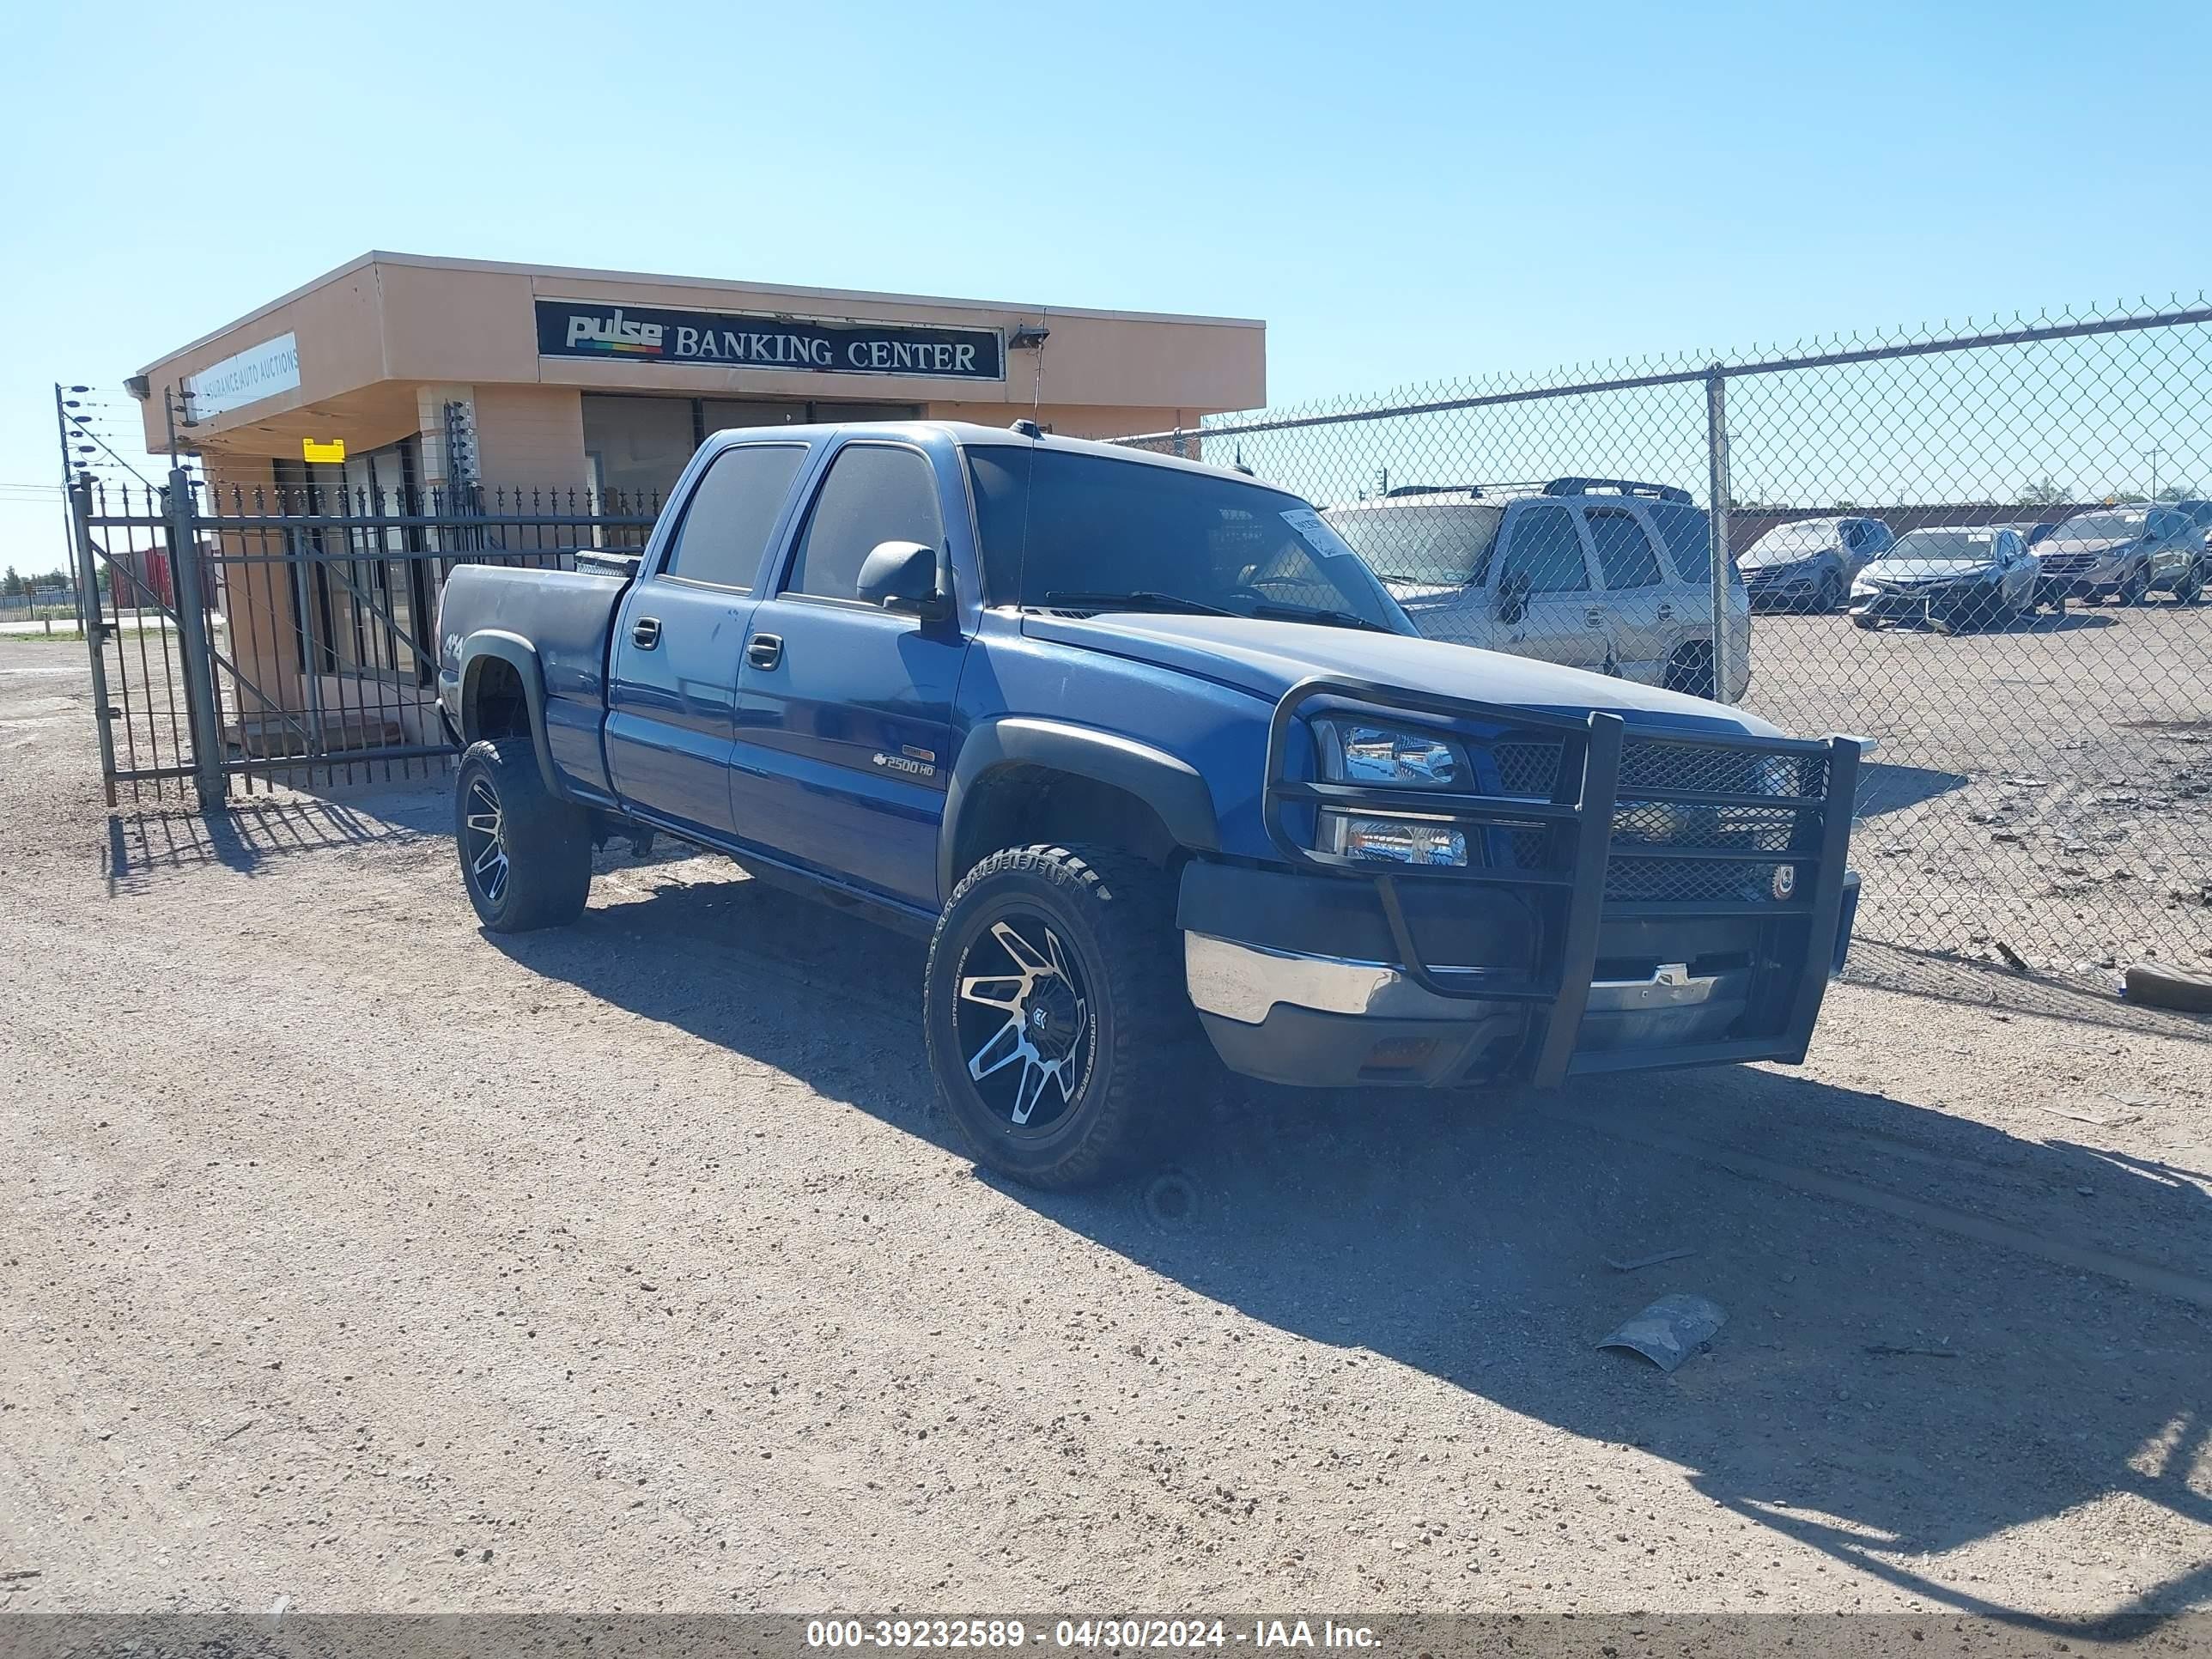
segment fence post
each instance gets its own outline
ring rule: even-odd
[[[227,795],[227,779],[223,770],[219,699],[199,556],[196,506],[188,474],[178,467],[169,471],[166,509],[171,576],[178,621],[179,647],[188,724],[192,735],[194,781],[202,811],[221,811]]]
[[[1723,703],[1733,702],[1729,684],[1730,581],[1729,518],[1731,494],[1726,403],[1726,374],[1715,364],[1706,376],[1708,444],[1710,600],[1715,700]]]
[[[110,701],[103,653],[106,629],[101,609],[97,552],[89,522],[93,515],[92,474],[80,471],[69,489],[78,594],[78,613],[88,649],[97,737],[106,802],[112,809],[118,805],[114,738],[111,722],[116,714]]]

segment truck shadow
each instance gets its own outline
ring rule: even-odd
[[[1040,1194],[985,1177],[1001,1195],[1200,1295],[1301,1338],[1406,1365],[1466,1392],[1465,1438],[1478,1443],[1497,1419],[1481,1402],[1671,1464],[1692,1489],[1747,1520],[1929,1602],[2055,1635],[2095,1638],[2158,1625],[2212,1596],[2212,1248],[2203,1178],[2069,1140],[2042,1143],[1888,1097],[1773,1071],[1741,1068],[1636,1079],[1540,1097],[1526,1091],[1307,1093],[1212,1081],[1172,1161],[1093,1194]],[[515,960],[623,1008],[743,1054],[943,1149],[965,1156],[935,1107],[918,1029],[922,945],[742,879],[670,882],[644,898],[604,901],[574,930],[492,940]],[[2075,1526],[2084,1506],[2118,1504],[2100,1537],[2148,1529],[2150,1505],[2199,1532],[2185,1557],[2134,1555],[2096,1581],[2023,1571],[1992,1582],[1941,1557],[2026,1528]],[[1593,1345],[1620,1321],[1670,1290],[1712,1297],[1730,1316],[1711,1348],[1671,1375]],[[2033,1599],[2105,1606],[2098,1616],[2049,1616]],[[1672,1249],[1693,1254],[1633,1272],[1607,1265]],[[2045,1538],[2033,1558],[2070,1564],[2080,1551]],[[842,1039],[823,1039],[826,997],[837,998]]]

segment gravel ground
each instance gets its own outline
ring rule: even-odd
[[[1297,1606],[1386,1609],[1972,1610],[2071,1633],[2105,1616],[2212,1607],[2212,1079],[2199,1026],[2057,985],[1914,965],[1916,992],[1838,985],[1808,1066],[1632,1079],[1553,1096],[1220,1093],[1175,1166],[1098,1194],[1038,1197],[979,1176],[935,1114],[921,1057],[916,945],[759,887],[712,859],[610,860],[579,927],[512,941],[482,935],[459,889],[439,787],[261,799],[225,822],[102,810],[76,655],[0,641],[0,807],[12,869],[0,907],[0,1605],[15,1610],[417,1609],[1115,1610]],[[1669,1376],[1593,1342],[1656,1294],[1707,1294],[1730,1316],[1711,1350]],[[1695,1255],[1630,1273],[1606,1262],[1676,1248]]]
[[[1842,616],[1759,615],[1753,622],[1753,678],[1746,704],[1792,732],[1844,730],[1880,743],[1859,793],[1858,860],[1868,872],[1868,924],[1885,939],[1994,963],[2008,950],[2035,968],[2100,985],[2128,961],[2149,957],[2201,969],[2212,965],[2212,605],[2183,608],[2160,599],[2144,608],[2081,607],[1953,638],[1916,629],[1861,631]]]

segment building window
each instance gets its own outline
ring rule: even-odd
[[[791,400],[669,398],[644,395],[584,392],[581,397],[585,448],[595,489],[636,498],[642,510],[652,510],[665,501],[687,462],[707,435],[720,430],[843,421],[885,421],[919,418],[919,405]]]

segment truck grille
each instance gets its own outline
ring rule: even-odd
[[[1818,832],[1816,809],[1705,805],[1650,799],[1650,791],[1769,795],[1819,800],[1826,794],[1826,762],[1825,755],[1796,755],[1679,740],[1634,738],[1623,747],[1605,887],[1607,900],[1625,902],[1778,902],[1778,872],[1790,860],[1637,856],[1638,847],[1692,848],[1783,853],[1809,847]],[[1548,797],[1557,782],[1563,746],[1547,742],[1514,740],[1493,744],[1489,751],[1504,794]],[[1535,866],[1547,862],[1545,830],[1519,830],[1511,834],[1511,855],[1516,866]]]

